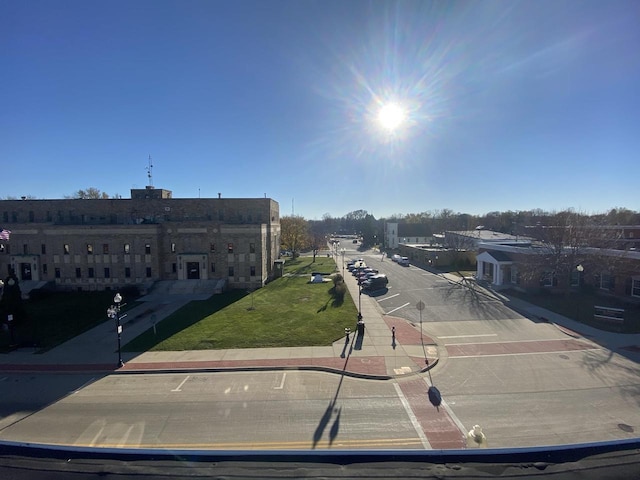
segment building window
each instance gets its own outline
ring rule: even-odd
[[[228,275],[229,277],[233,277],[234,275],[234,268],[235,267],[232,266],[228,267]]]
[[[35,216],[33,211],[29,211],[28,216],[29,218],[29,222],[32,223],[35,221]]]
[[[146,267],[146,276],[147,278],[151,278],[152,274],[152,270],[151,267]]]
[[[70,254],[70,245],[68,244],[64,244],[63,247],[63,253],[66,255]]]
[[[90,278],[94,278],[95,274],[94,268],[93,267],[89,267],[88,270],[88,277]]]
[[[41,254],[46,254],[46,244],[41,244]]]
[[[75,272],[76,278],[81,278],[81,268],[77,267],[76,266]]]
[[[4,211],[3,214],[3,222],[7,223],[9,220],[8,212],[6,211]]]
[[[210,243],[210,252],[215,252],[215,243]]]
[[[145,244],[145,254],[149,255],[150,253],[151,255],[151,245],[149,244]]]
[[[256,267],[254,266],[250,266],[250,276],[255,276],[256,274]]]
[[[602,289],[609,290],[614,289],[615,285],[615,279],[610,273],[606,272],[601,274],[600,281],[600,288]]]
[[[28,244],[23,244],[23,254],[28,254]]]
[[[552,287],[553,285],[553,273],[551,272],[545,272],[542,274],[541,281],[541,286],[546,287]]]
[[[61,278],[61,274],[60,269],[61,268],[57,267],[55,269],[55,278]]]
[[[103,253],[104,254],[109,254],[109,244],[105,243],[102,247]]]
[[[634,297],[640,297],[640,278],[634,278],[632,280],[631,295]]]
[[[250,243],[249,246],[249,253],[254,254],[255,254],[255,243]]]
[[[215,273],[216,269],[215,262],[212,262],[211,265],[211,272],[214,273]]]
[[[105,267],[104,270],[104,278],[110,278],[110,269],[109,267]]]
[[[93,248],[92,244],[87,244],[86,248],[87,250],[87,254],[92,255],[93,253]]]
[[[0,244],[0,253],[5,253],[5,246],[4,244]]]
[[[125,243],[124,246],[124,254],[129,254],[130,252],[130,245],[129,243]]]
[[[573,287],[578,287],[580,283],[580,272],[576,269],[577,270],[572,270],[570,274],[570,286]]]
[[[233,243],[228,243],[228,253],[231,254],[233,253]]]
[[[45,276],[48,272],[47,264],[42,264],[42,272]]]
[[[177,265],[176,263],[172,263],[172,273],[176,273],[177,271]]]
[[[125,278],[130,278],[131,276],[131,271],[130,267],[125,267]]]
[[[176,251],[176,245],[175,243],[171,243],[171,253],[175,253]]]

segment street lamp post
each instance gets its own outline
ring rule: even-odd
[[[122,359],[121,348],[121,337],[122,329],[121,320],[125,316],[121,316],[120,313],[122,297],[119,293],[116,293],[113,300],[115,305],[111,305],[107,310],[107,314],[109,318],[115,319],[116,323],[117,340],[118,350],[118,368],[124,367],[124,363]]]
[[[584,267],[580,264],[576,266],[577,276],[577,289],[579,295],[580,288],[580,277],[583,271],[584,271]],[[580,321],[579,320],[579,312],[580,300],[579,296],[578,296],[576,300],[576,320]]]
[[[342,257],[342,271],[343,277],[344,279],[345,271],[345,264],[344,260],[345,254],[345,248],[341,248],[340,252]]]

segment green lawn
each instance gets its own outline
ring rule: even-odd
[[[156,333],[150,329],[126,345],[124,351],[162,351],[306,346],[315,345],[328,345],[343,336],[345,327],[353,327],[357,317],[357,310],[348,292],[342,301],[333,294],[333,282],[314,284],[309,283],[311,272],[331,273],[337,269],[333,258],[317,257],[314,263],[311,257],[300,257],[294,260],[286,259],[284,276],[251,293],[244,291],[232,291],[213,296],[207,300],[191,302],[156,325]]]

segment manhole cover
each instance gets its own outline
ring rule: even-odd
[[[560,354],[559,357],[563,359],[569,359],[570,357],[564,354]]]
[[[634,432],[634,428],[631,426],[626,424],[620,423],[618,424],[618,428],[625,432],[629,433],[633,433]]]

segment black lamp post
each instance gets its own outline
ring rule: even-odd
[[[579,294],[580,290],[580,283],[582,272],[584,271],[584,267],[580,264],[576,266],[577,286],[576,308],[576,320],[579,321],[580,309],[580,298]]]
[[[121,348],[121,340],[122,326],[120,322],[122,317],[120,313],[122,297],[119,293],[116,293],[113,300],[115,305],[111,305],[107,310],[107,314],[109,318],[115,319],[116,323],[117,340],[118,348],[118,368],[124,367],[124,363],[122,359]]]

